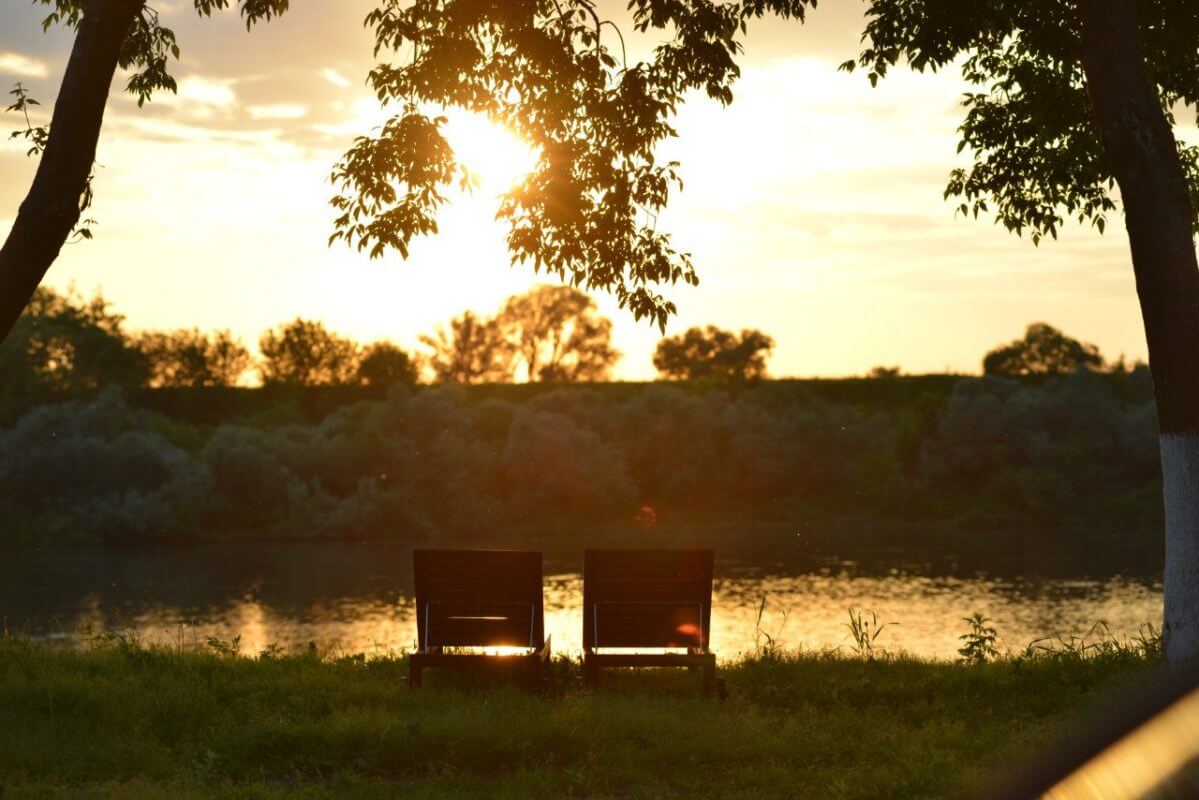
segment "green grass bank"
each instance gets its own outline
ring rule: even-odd
[[[0,637],[0,798],[119,798],[385,798],[659,798],[954,798],[968,796],[1086,720],[1096,701],[1136,680],[1158,659],[1154,642],[1058,646],[971,664],[888,656],[865,659],[850,653],[761,653],[723,667],[729,697],[723,703],[698,696],[698,677],[680,671],[617,673],[596,690],[583,691],[575,662],[558,660],[546,691],[534,695],[510,685],[474,685],[431,674],[420,692],[407,689],[405,657],[339,657],[317,651],[244,657],[212,648],[148,646],[110,637],[80,647]]]

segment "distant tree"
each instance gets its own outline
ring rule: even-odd
[[[123,331],[123,316],[112,311],[107,301],[99,294],[88,301],[73,292],[60,294],[46,287],[39,287],[13,330],[0,347],[0,385],[6,393],[16,395],[38,390],[61,391],[90,390],[106,385],[138,386],[146,382],[147,362]]]
[[[267,332],[261,337],[259,346],[262,356],[261,371],[264,384],[278,383],[308,386],[352,383],[357,373],[359,351],[357,343],[328,331],[320,322],[298,319]]]
[[[868,377],[877,379],[882,378],[893,378],[901,376],[902,372],[901,368],[897,366],[891,366],[891,367],[879,365],[872,368],[868,373]]]
[[[500,327],[514,347],[519,358],[524,363],[529,381],[594,381],[606,379],[621,354],[611,346],[611,321],[599,314],[594,300],[579,290],[565,286],[540,285],[526,293],[508,298],[498,318]]]
[[[403,383],[407,385],[414,385],[419,377],[420,368],[418,362],[406,352],[389,341],[380,341],[369,345],[364,349],[358,361],[356,376],[359,382],[365,385],[375,387],[388,387],[396,383]]]
[[[470,310],[449,322],[449,328],[439,328],[434,335],[421,336],[421,342],[431,350],[427,360],[437,382],[467,384],[471,383],[511,381],[514,352],[495,319],[481,318]]]
[[[1010,342],[987,353],[983,360],[983,374],[1014,377],[1060,375],[1069,374],[1078,370],[1101,370],[1105,364],[1096,345],[1081,342],[1066,335],[1059,330],[1043,322],[1029,324],[1023,338]]]
[[[149,370],[149,385],[157,387],[202,386],[233,386],[250,367],[252,360],[248,350],[227,330],[209,333],[194,329],[181,329],[173,331],[152,331],[143,333],[136,338],[137,347],[147,359]]]
[[[766,375],[766,361],[774,345],[773,339],[760,331],[747,329],[738,334],[709,325],[705,328],[693,327],[681,334],[660,340],[653,356],[653,364],[665,379],[691,379],[714,378],[725,380],[744,381],[761,378]]]

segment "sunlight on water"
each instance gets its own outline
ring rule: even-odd
[[[714,590],[711,645],[723,659],[754,649],[759,603],[767,598],[760,629],[784,647],[848,647],[846,623],[850,606],[877,612],[880,623],[890,623],[876,643],[887,651],[945,658],[955,658],[966,615],[977,610],[993,618],[1000,635],[999,648],[1019,649],[1042,637],[1086,635],[1093,624],[1103,620],[1117,636],[1135,635],[1143,623],[1161,619],[1161,588],[1119,577],[1102,581],[1066,580],[1031,582],[977,578],[931,577],[900,573],[879,577],[854,576],[850,571],[827,571],[798,575],[756,574],[718,578]],[[411,650],[417,637],[412,596],[318,599],[282,611],[248,595],[217,606],[191,611],[170,605],[149,605],[131,616],[128,621],[147,639],[203,641],[211,635],[228,641],[239,635],[242,653],[255,653],[272,644],[284,647],[304,646],[309,640],[342,652],[384,653]],[[553,637],[554,652],[578,653],[581,639],[581,575],[570,573],[548,575],[545,581],[546,632]],[[94,600],[78,617],[98,627],[106,620]]]

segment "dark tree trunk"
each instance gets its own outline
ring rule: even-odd
[[[77,223],[80,215],[80,200],[95,159],[96,148],[108,95],[123,42],[144,0],[88,0],[53,110],[48,141],[29,193],[21,205],[16,219],[0,254],[0,342],[9,333]]]
[[[1083,30],[1083,61],[1091,102],[1107,159],[1121,191],[1138,293],[1145,328],[1158,413],[1166,519],[1165,610],[1163,629],[1167,662],[1174,666],[1199,663],[1199,276],[1192,230],[1194,215],[1173,133],[1144,64],[1134,0],[1082,0]]]

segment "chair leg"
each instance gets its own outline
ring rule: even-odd
[[[599,683],[599,671],[597,667],[584,659],[583,666],[583,683],[585,687],[596,687]]]
[[[409,667],[409,675],[408,677],[409,687],[414,689],[422,687],[422,665],[418,662],[410,660]]]
[[[524,677],[524,682],[529,689],[537,689],[543,684],[546,673],[546,664],[539,659],[532,662],[526,667]]]
[[[716,692],[717,686],[716,672],[715,665],[703,666],[703,692],[705,696],[711,696]]]

